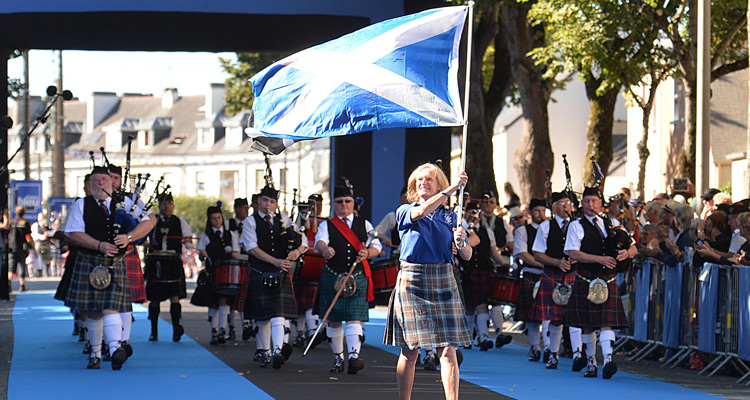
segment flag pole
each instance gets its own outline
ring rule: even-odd
[[[463,117],[464,121],[462,135],[462,142],[460,166],[459,172],[465,171],[466,159],[468,128],[470,88],[471,61],[472,57],[473,25],[473,16],[474,0],[468,1],[468,27],[467,38],[465,82]],[[463,201],[464,185],[461,185],[458,201],[458,209],[457,228],[461,226],[463,207]]]

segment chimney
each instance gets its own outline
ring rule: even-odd
[[[225,91],[225,85],[221,83],[212,83],[206,96],[204,110],[205,108],[205,119],[212,119],[214,115],[218,114],[224,107],[225,103],[224,99]]]
[[[171,109],[176,101],[179,99],[178,90],[175,88],[166,88],[161,99],[161,105],[164,110]]]
[[[86,119],[84,129],[84,133],[91,133],[97,125],[101,123],[107,116],[109,116],[113,108],[118,104],[120,100],[115,93],[109,92],[93,92],[90,97],[89,101],[87,102]]]

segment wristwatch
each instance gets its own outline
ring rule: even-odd
[[[132,241],[132,236],[129,234],[127,235],[128,243],[131,243]]]

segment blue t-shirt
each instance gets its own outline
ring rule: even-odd
[[[411,204],[405,204],[399,207],[396,212],[397,225],[401,239],[400,252],[400,260],[417,264],[426,264],[445,263],[453,261],[452,245],[453,237],[453,230],[456,226],[457,217],[455,212],[446,210],[441,204],[433,213],[415,221],[411,221],[411,209],[420,204],[415,202]]]

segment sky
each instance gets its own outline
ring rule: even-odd
[[[210,83],[223,83],[228,76],[222,69],[219,62],[219,57],[236,60],[235,53],[181,52],[135,52],[113,51],[70,51],[63,51],[63,86],[75,96],[85,101],[92,92],[138,93],[159,95],[167,88],[177,88],[180,95],[198,95],[206,93]],[[55,85],[59,71],[58,52],[46,50],[31,50],[29,59],[30,81],[30,94],[43,96],[48,86]],[[8,61],[9,77],[23,80],[23,59],[19,58]]]

